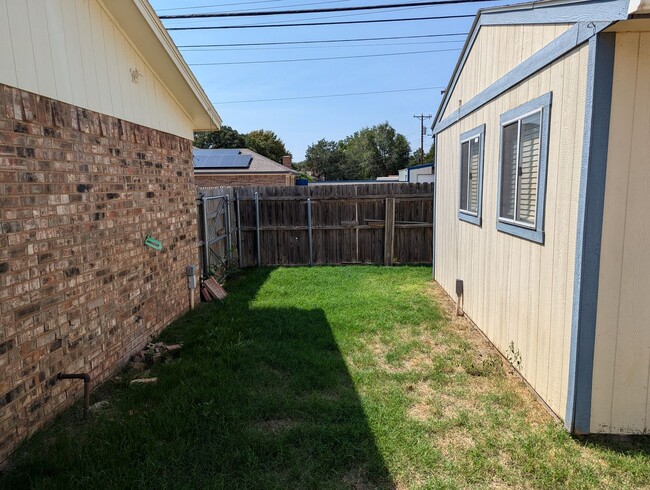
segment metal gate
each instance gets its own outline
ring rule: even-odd
[[[232,257],[231,205],[229,196],[208,196],[202,195],[198,202],[200,208],[199,217],[201,270],[203,279],[222,268],[227,268]]]

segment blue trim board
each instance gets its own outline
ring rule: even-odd
[[[604,23],[609,24],[616,21],[627,19],[630,0],[564,0],[562,1],[545,1],[488,8],[479,10],[474,20],[460,55],[433,121],[432,128],[437,126],[449,103],[453,92],[478,34],[482,26],[499,25],[545,24],[562,23]]]
[[[483,185],[484,152],[485,138],[485,131],[486,125],[484,124],[479,126],[461,134],[460,141],[459,143],[462,147],[462,143],[478,136],[480,139],[479,155],[478,196],[477,215],[473,215],[461,210],[459,205],[458,216],[459,220],[467,222],[476,225],[480,227],[482,223],[482,207]],[[462,170],[462,160],[459,165],[459,177],[458,181],[460,186],[461,179],[460,177]],[[461,160],[462,158],[462,149],[459,153]]]
[[[590,39],[587,90],[578,213],[572,322],[569,367],[569,376],[565,426],[571,433],[585,434],[590,432],[592,385],[599,275],[608,146],[612,93],[615,46],[615,33],[602,33]]]
[[[437,184],[438,172],[437,169],[434,173],[433,194],[433,211],[432,220],[433,224],[432,229],[432,279],[436,279],[436,225],[437,227],[436,212],[437,208],[436,204],[437,192]],[[437,139],[434,134],[433,145],[434,143],[434,159],[437,165],[439,161],[438,154],[438,145]]]
[[[434,165],[433,162],[428,162],[430,163],[426,163],[408,167],[406,168],[410,170],[417,169],[431,167]]]
[[[500,120],[500,141],[498,167],[498,174],[497,209],[496,213],[497,219],[496,227],[498,231],[516,236],[536,243],[543,244],[545,239],[544,232],[545,206],[548,157],[548,150],[550,127],[550,117],[553,93],[549,92],[502,114]],[[535,228],[528,228],[514,224],[504,222],[499,220],[501,197],[501,170],[503,154],[503,124],[518,118],[541,108],[542,112],[538,181]]]
[[[610,23],[591,23],[581,22],[576,24],[543,48],[481,92],[475,96],[453,113],[443,120],[438,122],[433,129],[435,135],[457,122],[517,85],[534,74],[548,66],[562,56],[579,46],[610,25]]]

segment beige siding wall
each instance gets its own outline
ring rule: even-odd
[[[543,25],[485,26],[481,27],[467,60],[458,82],[453,92],[443,117],[446,117],[459,108],[460,103],[465,104],[473,97],[545,46],[569,28],[572,24],[550,24]]]
[[[98,112],[187,138],[193,139],[192,122],[174,98],[98,0],[0,0],[0,83],[5,84]],[[132,82],[131,69],[137,69],[142,75],[137,83]]]
[[[576,229],[585,103],[588,47],[584,45],[557,61],[549,67],[439,134],[438,139],[436,238],[436,279],[450,294],[454,294],[456,278],[464,280],[465,312],[504,354],[508,355],[510,342],[521,355],[520,371],[556,414],[565,419],[573,294],[573,282],[576,242]],[[551,114],[545,217],[545,244],[541,245],[496,231],[496,222],[500,128],[500,114],[548,92],[554,93]],[[479,227],[459,220],[457,216],[459,197],[459,151],[461,133],[486,123],[483,193],[483,226]]]
[[[591,421],[591,430],[595,432],[648,432],[650,417],[649,389],[650,363],[650,220],[649,215],[650,201],[650,33],[617,33],[610,137],[607,174],[595,347]]]

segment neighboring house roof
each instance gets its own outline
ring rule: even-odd
[[[435,134],[439,132],[437,128],[448,105],[454,89],[481,27],[494,25],[577,23],[582,22],[589,23],[591,29],[599,31],[612,23],[630,18],[636,15],[647,15],[650,11],[650,0],[543,0],[504,6],[485,8],[478,11],[442,99],[432,125]],[[500,84],[503,80],[498,80],[494,85]]]
[[[221,174],[298,174],[298,172],[253,151],[248,149],[204,149],[194,148],[194,169],[196,174],[208,175]]]
[[[220,128],[222,120],[184,59],[170,36],[155,12],[147,0],[103,0],[102,3],[118,23],[128,37],[136,44],[137,48],[154,71],[172,91],[177,102],[186,112],[194,122],[194,130],[211,130]]]

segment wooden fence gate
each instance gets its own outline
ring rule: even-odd
[[[432,258],[433,183],[318,185],[311,186],[215,188],[198,188],[198,195],[202,269],[204,273],[230,256],[229,251],[236,249],[239,267],[247,267],[260,265],[431,264]],[[222,202],[224,211],[219,211]]]

